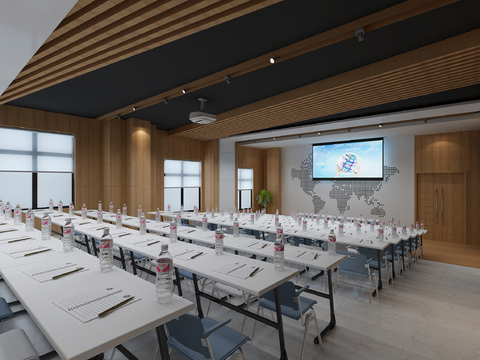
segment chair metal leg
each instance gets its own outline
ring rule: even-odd
[[[257,320],[255,320],[253,329],[251,339],[251,340],[253,344],[254,335],[256,328]],[[260,304],[257,309],[257,313],[256,313],[258,316],[260,309]]]
[[[304,349],[306,340],[306,337],[308,330],[309,321],[306,321],[305,324],[304,329],[305,327],[304,334],[303,342],[302,346],[300,360],[303,360]],[[308,315],[307,316],[308,318]]]
[[[247,302],[246,306],[246,310],[248,310],[250,305],[251,298],[251,294],[248,294]],[[244,328],[246,321],[246,315],[244,315],[244,316],[241,332],[243,333]]]
[[[320,344],[323,350],[323,343],[320,332],[319,333],[318,322],[316,316],[316,314],[314,310],[313,313],[313,318],[315,323],[316,331],[317,329],[317,334],[319,341]]]

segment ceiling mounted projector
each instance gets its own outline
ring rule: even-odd
[[[189,120],[194,123],[201,124],[209,124],[215,121],[216,121],[216,115],[211,114],[204,112],[205,105],[203,104],[208,100],[201,98],[197,99],[201,102],[201,111],[197,112],[191,112],[189,116]]]

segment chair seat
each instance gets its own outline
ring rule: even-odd
[[[0,320],[11,318],[15,317],[14,316],[14,315],[8,304],[5,300],[4,298],[0,298]]]
[[[193,274],[191,272],[181,269],[179,269],[179,274],[180,276],[188,279],[193,281]],[[203,276],[201,276],[197,275],[197,279],[203,279]]]
[[[369,279],[369,275],[367,271],[359,271],[352,269],[347,269],[341,268],[337,271],[339,271],[339,273],[357,277],[365,278]]]
[[[291,318],[295,320],[299,320],[301,318],[301,314],[298,310],[296,311],[289,307],[281,305],[281,311],[284,316]],[[317,303],[316,301],[305,297],[299,297],[302,311],[302,316],[312,307]],[[275,303],[266,299],[260,301],[259,305],[267,309],[275,312],[276,308]]]
[[[4,333],[0,335],[0,359],[17,360],[39,360],[39,357],[33,346],[25,333],[22,329],[15,329]]]

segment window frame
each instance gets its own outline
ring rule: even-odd
[[[237,193],[238,209],[241,210],[246,209],[250,209],[247,207],[243,208],[242,206],[241,208],[242,200],[242,191],[250,191],[250,200],[251,208],[253,208],[253,185],[254,173],[253,168],[237,168]],[[251,170],[251,178],[247,179],[245,179],[240,176],[241,170]],[[251,184],[251,188],[240,188],[240,181],[250,180],[252,185]]]
[[[170,189],[180,189],[180,206],[185,206],[185,189],[198,189],[198,207],[200,210],[201,204],[201,200],[202,178],[202,162],[197,160],[175,159],[164,158],[164,209],[166,209],[165,198],[165,190]],[[180,162],[181,166],[180,173],[169,173],[165,172],[165,161],[171,161]],[[191,162],[199,164],[199,174],[184,174],[184,163]],[[171,176],[180,177],[181,181],[180,186],[165,186],[165,177]],[[199,186],[184,186],[184,177],[199,177]],[[184,211],[191,211],[189,209]],[[193,207],[191,210],[193,211]]]

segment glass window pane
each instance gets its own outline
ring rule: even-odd
[[[240,208],[242,209],[247,208],[251,208],[252,206],[251,196],[252,192],[251,190],[242,190],[241,193],[241,201]]]
[[[165,160],[164,165],[164,173],[167,174],[180,174],[181,172],[181,161],[169,160]]]
[[[66,135],[50,133],[37,133],[37,147],[38,151],[43,152],[49,152],[62,153],[73,154],[73,143],[74,137],[71,135]]]
[[[239,169],[239,179],[246,180],[253,180],[253,169]]]
[[[193,187],[191,186],[199,187],[200,185],[200,177],[198,176],[187,176],[183,177],[183,186],[186,187]]]
[[[164,187],[181,187],[182,185],[182,181],[181,183],[182,178],[179,176],[165,176],[164,179]]]
[[[239,190],[246,189],[253,189],[253,182],[251,181],[240,181],[239,184]]]
[[[178,211],[180,210],[181,200],[181,190],[180,188],[176,188],[174,189],[164,189],[164,206],[165,212],[168,208],[168,204],[172,205],[171,206],[171,210],[174,211]]]
[[[5,205],[8,200],[14,208],[18,203],[23,208],[32,207],[32,173],[0,172],[0,184],[2,184],[0,191],[0,198],[5,202]]]
[[[32,171],[32,155],[18,155],[4,154],[0,154],[0,170],[5,170],[28,171]]]
[[[47,207],[50,199],[54,199],[54,204],[58,204],[60,200],[63,202],[64,206],[68,206],[72,200],[72,173],[38,173],[38,178],[37,204],[39,208]],[[81,208],[81,204],[76,204],[76,209]]]
[[[200,209],[200,202],[199,204],[200,196],[200,188],[185,188],[184,191],[184,210],[193,210],[193,207],[196,206]]]
[[[183,164],[184,168],[183,169],[184,174],[196,174],[200,175],[200,168],[201,170],[200,164],[202,163],[198,162],[184,161]]]
[[[12,129],[0,128],[0,149],[11,150],[15,150],[32,151],[32,136],[33,132],[29,131]]]
[[[58,171],[73,172],[73,159],[70,157],[57,157],[43,156],[39,156],[37,160],[37,171]]]

